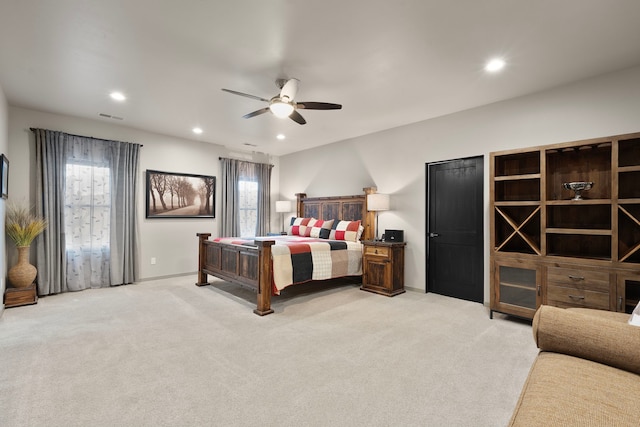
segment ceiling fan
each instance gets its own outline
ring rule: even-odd
[[[254,99],[268,103],[268,106],[244,115],[243,118],[251,118],[265,113],[271,111],[276,117],[283,118],[288,117],[301,125],[306,124],[306,121],[301,114],[297,111],[298,109],[319,110],[334,110],[341,109],[343,105],[339,104],[320,102],[296,102],[295,97],[298,87],[298,79],[292,78],[290,79],[277,79],[276,84],[280,89],[280,93],[270,99],[260,97],[224,88],[221,90],[234,94]]]

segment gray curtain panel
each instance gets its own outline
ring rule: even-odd
[[[226,158],[220,158],[222,169],[222,209],[221,236],[227,237],[240,236],[239,203],[239,191],[238,184],[240,180],[254,181],[258,182],[258,198],[256,236],[266,235],[270,227],[270,184],[273,165],[269,164],[249,162]]]
[[[238,183],[240,179],[240,161],[234,159],[224,158],[220,158],[222,168],[221,191],[221,203],[222,207],[221,216],[221,228],[220,232],[222,237],[228,237],[239,236],[240,232],[240,223],[238,214],[239,210],[239,194]]]
[[[109,141],[113,188],[112,194],[110,256],[110,269],[111,285],[134,283],[138,276],[137,249],[136,206],[136,187],[138,172],[140,144],[134,144]]]
[[[40,238],[36,240],[36,266],[38,270],[38,294],[45,295],[96,287],[103,287],[134,282],[137,276],[137,242],[135,194],[137,182],[140,145],[80,136],[42,129],[33,129],[36,145],[36,213],[48,220],[48,227]],[[65,216],[65,206],[77,197],[83,197],[96,193],[98,202],[91,206],[90,222],[98,224],[102,218],[108,219],[109,226],[106,232],[109,241],[108,248],[98,246],[71,249],[77,239],[77,228],[73,228],[72,235],[67,235],[65,230],[72,224],[76,225],[78,218]],[[86,175],[95,176],[96,188],[83,188],[81,196],[76,188],[69,190],[76,182],[69,182],[67,172],[70,167]],[[108,182],[109,191],[102,191],[99,185],[103,182]],[[97,225],[92,225],[92,235],[100,234]],[[79,181],[78,176],[72,173],[69,177]],[[104,206],[100,206],[100,197],[103,197]]]
[[[35,240],[36,248],[36,256],[35,265],[38,271],[37,282],[39,295],[46,295],[59,293],[66,290],[66,273],[65,230],[63,213],[64,207],[64,187],[66,163],[65,159],[64,134],[60,132],[51,132],[40,129],[33,129],[36,143],[36,199],[35,204],[36,214],[47,219],[47,227],[42,234]]]
[[[271,172],[273,165],[257,163],[252,163],[255,175],[258,182],[258,199],[257,226],[256,235],[261,236],[265,236],[270,230],[270,214],[271,210],[270,205],[270,190]]]

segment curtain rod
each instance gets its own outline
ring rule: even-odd
[[[53,131],[56,132],[60,132],[70,136],[83,138],[87,138],[96,140],[109,141],[114,141],[103,138],[98,138],[91,136],[80,135],[59,131]],[[34,128],[29,129],[33,132],[40,129]],[[115,141],[115,142],[119,142],[130,143],[130,142],[119,141]],[[141,147],[145,146],[142,144],[137,144]],[[41,130],[45,130],[52,131],[48,129],[43,129]]]
[[[274,165],[273,164],[257,162],[250,161],[238,159],[231,158],[219,157],[219,160],[227,159],[230,160],[234,160],[242,162],[250,163],[255,164],[266,164],[272,167],[274,167]]]

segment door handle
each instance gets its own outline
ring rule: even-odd
[[[438,233],[429,233],[429,236],[430,238],[437,237],[440,235]]]

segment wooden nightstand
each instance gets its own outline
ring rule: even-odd
[[[37,304],[38,297],[37,294],[36,285],[35,283],[25,288],[19,288],[7,287],[5,291],[4,302],[6,308],[33,304]]]
[[[407,243],[401,242],[363,241],[363,274],[362,285],[360,289],[388,296],[394,296],[405,292],[404,285],[404,249]]]

